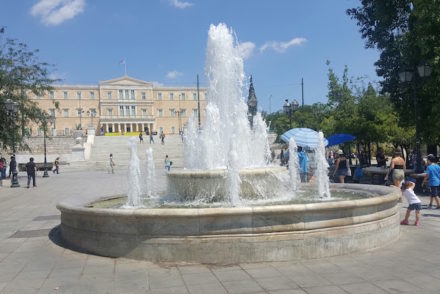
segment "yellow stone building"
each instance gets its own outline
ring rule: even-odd
[[[40,97],[33,95],[34,101],[38,103],[41,108],[47,111],[50,115],[55,117],[55,121],[52,127],[52,135],[61,136],[68,136],[81,125],[83,130],[90,126],[95,127],[97,134],[118,135],[125,133],[142,131],[147,132],[163,132],[167,134],[177,134],[186,127],[189,119],[193,114],[197,119],[198,113],[198,93],[196,87],[171,87],[157,86],[150,82],[140,80],[127,76],[99,82],[97,86],[83,85],[56,85],[53,90]],[[200,115],[202,124],[205,118],[206,89],[200,87]],[[31,126],[31,135],[41,135],[41,130],[36,126]],[[55,101],[60,106],[56,110]]]

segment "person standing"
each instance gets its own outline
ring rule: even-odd
[[[164,161],[165,165],[165,170],[169,172],[171,167],[172,163],[169,159],[168,155],[167,154]]]
[[[165,133],[163,132],[161,137],[161,141],[162,145],[164,145]]]
[[[17,165],[14,154],[12,157],[11,155],[11,160],[9,166],[9,176],[7,177],[11,178],[11,174],[16,170]]]
[[[7,162],[5,158],[2,156],[0,159],[0,160],[2,163],[2,169],[0,170],[1,174],[0,178],[1,177],[3,179],[7,178],[6,177]]]
[[[150,136],[150,144],[152,144],[153,143],[154,145],[154,140],[153,135],[151,131]]]
[[[143,143],[143,139],[142,130],[139,134],[140,145],[141,144]]]
[[[26,170],[28,179],[27,180],[27,188],[29,188],[31,179],[32,178],[33,183],[33,187],[36,187],[36,178],[35,180],[36,172],[36,166],[34,162],[34,158],[32,157],[31,157],[26,165]]]
[[[54,167],[53,173],[57,172],[55,173],[59,174],[59,157],[57,157],[54,163],[55,169]]]
[[[382,148],[378,148],[376,155],[377,167],[386,167],[387,158],[385,157],[383,153],[383,149]]]
[[[298,146],[298,155],[300,170],[300,174],[301,182],[308,182],[308,158],[306,153],[302,147],[300,146]]]
[[[405,177],[406,165],[405,161],[402,157],[401,151],[399,149],[395,149],[393,152],[393,157],[390,164],[390,170],[388,174],[389,177],[390,175],[394,186],[400,188],[401,184]]]
[[[342,150],[338,150],[337,155],[338,153],[338,157],[336,161],[335,170],[333,174],[333,177],[337,175],[339,180],[339,183],[344,183],[345,181],[345,177],[349,174],[348,169],[349,171],[349,163]]]
[[[113,175],[114,173],[114,168],[115,164],[113,160],[113,156],[114,155],[110,154],[110,161],[109,159],[110,168]]]
[[[434,199],[436,201],[437,209],[440,209],[439,197],[440,183],[440,167],[437,163],[437,159],[436,158],[433,154],[429,154],[427,157],[428,162],[428,166],[426,169],[426,176],[424,177],[423,184],[424,184],[428,183],[430,188],[431,193],[430,202],[428,208],[428,209],[432,208],[432,204]]]

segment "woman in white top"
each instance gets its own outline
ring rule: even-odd
[[[409,224],[408,219],[409,221],[410,212],[415,209],[416,219],[414,225],[417,226],[419,225],[420,215],[421,205],[421,201],[416,195],[413,190],[415,186],[414,182],[409,181],[405,181],[402,186],[403,191],[402,194],[406,198],[408,202],[408,206],[405,218],[401,223],[401,225],[407,225]]]

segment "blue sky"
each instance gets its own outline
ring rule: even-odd
[[[349,67],[349,74],[356,77],[366,76],[367,81],[379,81],[373,66],[379,55],[375,50],[366,50],[355,22],[346,15],[345,10],[359,5],[359,1],[351,0],[328,1],[324,0],[301,1],[287,0],[258,1],[248,0],[128,0],[124,1],[84,0],[30,0],[12,1],[0,0],[0,26],[5,26],[7,36],[27,43],[31,49],[40,49],[39,58],[54,65],[52,76],[64,79],[65,84],[96,84],[101,80],[111,79],[123,75],[124,70],[119,61],[126,58],[128,75],[144,80],[158,82],[165,85],[196,86],[196,74],[200,75],[201,85],[205,85],[204,67],[207,35],[210,24],[224,23],[233,28],[241,44],[246,48],[245,71],[247,75],[253,74],[255,90],[261,109],[275,111],[280,109],[285,98],[301,100],[300,80],[304,78],[305,103],[327,102],[327,71],[326,60],[330,60],[332,68],[340,75],[345,65]]]

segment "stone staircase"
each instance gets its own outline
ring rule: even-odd
[[[113,153],[113,158],[117,169],[126,169],[129,163],[130,153],[128,145],[128,140],[133,137],[118,136],[112,137],[97,136],[92,147],[89,161],[77,162],[72,162],[67,169],[88,169],[86,168],[101,170],[105,170],[109,169],[109,155]],[[164,167],[164,163],[165,155],[168,155],[173,163],[172,168],[183,168],[183,144],[180,135],[167,135],[165,139],[165,144],[162,145],[158,136],[154,136],[155,144],[149,144],[149,137],[144,135],[144,144],[137,144],[138,150],[138,156],[142,164],[146,162],[146,150],[151,147],[153,150],[153,156],[155,161],[156,169],[160,169]],[[138,138],[136,137],[137,142],[139,142]]]

